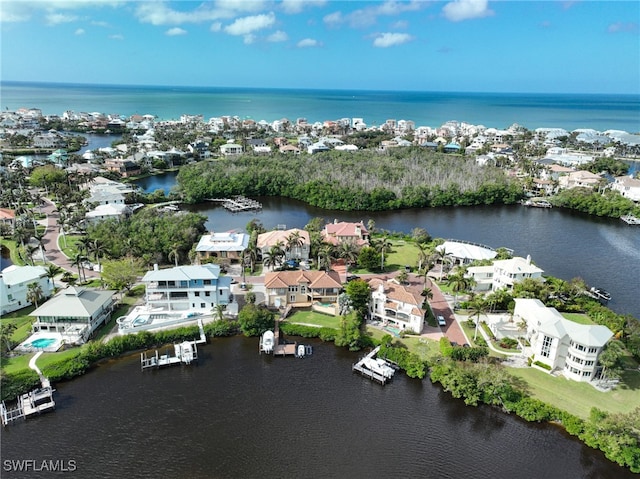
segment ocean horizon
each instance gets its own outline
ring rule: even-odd
[[[3,111],[25,108],[40,108],[45,115],[60,115],[66,110],[123,115],[150,114],[161,120],[179,119],[181,115],[203,115],[206,121],[209,117],[232,116],[270,122],[284,118],[294,121],[298,118],[306,118],[310,123],[343,118],[363,118],[368,126],[378,126],[390,118],[414,121],[416,126],[437,127],[448,121],[457,121],[502,129],[516,123],[529,129],[544,128],[611,130],[622,130],[631,133],[640,133],[640,94],[519,93],[365,90],[330,90],[308,89],[141,85],[113,85],[35,82],[0,81],[0,106]]]

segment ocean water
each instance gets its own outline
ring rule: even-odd
[[[356,117],[361,118],[369,125],[380,125],[388,119],[411,120],[418,126],[439,126],[447,121],[454,120],[498,128],[506,128],[514,123],[533,129],[543,127],[555,127],[568,129],[590,128],[602,131],[614,129],[640,133],[640,95],[486,93],[426,92],[266,89],[145,86],[92,85],[41,83],[0,82],[0,109],[13,110],[20,108],[40,108],[44,114],[61,114],[67,110],[127,115],[138,114],[150,114],[162,119],[177,119],[183,114],[202,114],[206,118],[229,115],[271,122],[283,118],[293,121],[300,117],[312,122]]]

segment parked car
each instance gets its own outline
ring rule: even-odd
[[[438,325],[442,327],[442,326],[446,326],[446,322],[442,315],[438,315],[437,318]]]
[[[349,282],[360,279],[360,277],[356,275],[350,275],[346,277],[347,282]]]

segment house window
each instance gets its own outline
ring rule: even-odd
[[[200,306],[201,308],[205,308],[206,307],[205,303],[201,303]]]
[[[211,285],[211,280],[209,279],[205,279],[204,281],[204,285]]]
[[[197,297],[201,296],[200,295],[200,292],[197,291],[193,294]]]
[[[296,300],[296,296],[295,294],[291,294],[289,298],[290,303],[291,302],[295,302]]]
[[[597,352],[597,348],[593,347],[592,347],[588,349],[588,352],[592,354],[596,353]]]
[[[205,291],[205,296],[208,297],[210,296],[210,291]]]
[[[591,372],[589,371],[584,371],[582,374],[583,377],[586,377],[591,375]]]
[[[545,336],[544,336],[541,349],[541,356],[545,357],[549,357],[550,355],[550,350],[553,339],[551,337]]]
[[[590,361],[585,361],[585,366],[592,366],[594,365],[594,361],[592,360],[588,360]]]
[[[288,290],[290,291],[288,292],[297,292],[298,290],[298,286],[289,286]]]

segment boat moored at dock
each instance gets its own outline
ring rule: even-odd
[[[396,370],[390,363],[383,359],[375,357],[380,350],[380,346],[378,346],[367,355],[359,360],[358,362],[352,365],[352,371],[358,372],[363,376],[384,385],[394,376]]]

